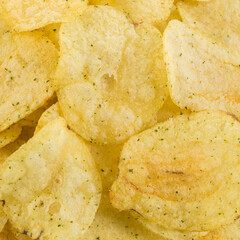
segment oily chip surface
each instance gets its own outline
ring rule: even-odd
[[[7,33],[0,37],[0,84],[0,131],[4,130],[14,123],[25,117],[44,104],[53,94],[52,80],[56,67],[58,57],[58,53],[55,47],[47,38],[36,32],[26,32],[28,33],[15,34]]]
[[[148,221],[158,224],[162,228],[189,233],[215,230],[224,225],[231,224],[239,215],[240,207],[239,200],[239,175],[240,171],[239,158],[240,151],[239,144],[240,123],[236,118],[223,112],[212,112],[204,111],[187,115],[182,115],[159,124],[133,137],[124,145],[121,156],[119,168],[119,175],[112,187],[110,196],[113,206],[121,210],[128,210],[133,209]]]
[[[67,127],[65,120],[58,118],[47,125],[3,163],[0,170],[1,192],[1,198],[5,200],[4,211],[12,224],[20,233],[24,233],[34,239],[41,237],[42,240],[57,239],[78,239],[87,229],[93,220],[100,201],[101,193],[101,181],[93,160],[85,143],[70,130]]]
[[[164,52],[168,75],[170,94],[173,102],[181,108],[186,108],[194,111],[198,111],[208,109],[217,109],[232,113],[239,117],[240,117],[240,94],[240,67],[230,63],[229,55],[224,48],[220,48],[200,35],[198,35],[184,24],[176,20],[172,20],[169,24],[164,34]]]
[[[8,21],[12,27],[16,31],[29,31],[43,27],[49,24],[63,22],[67,22],[73,20],[76,16],[81,14],[86,7],[89,0],[69,0],[65,1],[59,0],[53,0],[49,1],[41,0],[21,1],[17,0],[1,0],[0,2],[3,10],[8,17]]]
[[[105,6],[90,6],[75,22],[63,24],[60,30],[60,40],[61,54],[56,74],[56,84],[59,90],[57,94],[61,110],[70,127],[87,140],[101,144],[110,143],[118,143],[122,142],[130,136],[152,125],[156,120],[156,114],[163,104],[168,94],[166,73],[163,60],[162,47],[162,37],[159,31],[150,25],[146,24],[142,24],[135,26],[127,19],[123,13],[111,7]]]
[[[240,4],[239,0],[233,0],[229,1],[223,0],[212,0],[208,2],[201,2],[183,1],[179,2],[177,6],[184,22],[190,26],[193,29],[203,34],[213,43],[221,46],[227,49],[231,55],[235,58],[232,63],[238,65],[240,64],[240,48],[239,44],[240,40]]]

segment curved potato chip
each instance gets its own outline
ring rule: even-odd
[[[1,0],[1,5],[5,13],[7,14],[9,23],[12,27],[13,30],[18,31],[28,31],[40,28],[46,25],[54,23],[67,22],[71,21],[77,16],[81,14],[87,6],[88,0],[69,0],[65,1],[59,0],[53,0],[49,1],[41,0],[21,1],[17,0]]]
[[[163,60],[162,47],[162,37],[160,32],[155,28],[147,24],[143,24],[136,26],[130,23],[123,13],[111,7],[105,6],[90,6],[75,22],[62,24],[60,35],[61,55],[57,69],[56,76],[56,83],[59,87],[58,96],[59,104],[62,112],[70,127],[87,140],[92,142],[96,142],[101,144],[112,143],[120,143],[132,135],[150,126],[155,122],[157,112],[161,107],[168,94],[166,72]]]
[[[13,34],[8,33],[3,35],[0,39],[0,81],[0,131],[2,131],[14,123],[20,120],[42,106],[54,93],[51,81],[57,64],[58,57],[58,53],[55,47],[47,38],[36,32],[29,33]]]
[[[239,44],[240,40],[240,5],[239,0],[232,0],[228,1],[224,0],[212,0],[208,2],[196,3],[189,1],[179,2],[177,6],[180,12],[183,21],[196,31],[200,32],[200,33],[205,35],[212,43],[225,47],[233,58],[232,63],[238,65],[240,64],[240,48]]]
[[[85,234],[81,239],[82,240],[141,240],[164,240],[161,237],[153,233],[144,227],[133,217],[132,217],[130,213],[126,212],[120,212],[112,207],[109,201],[108,193],[104,193],[102,196],[101,202],[93,223]]]
[[[240,124],[237,119],[223,112],[203,112],[188,115],[182,115],[159,124],[133,137],[124,145],[120,160],[118,180],[113,184],[110,195],[113,206],[121,210],[128,210],[133,209],[147,220],[153,222],[166,229],[190,232],[198,232],[215,230],[226,224],[231,224],[238,216],[240,212],[240,202],[238,201],[240,193],[239,177],[240,171],[239,159],[240,153],[239,143],[240,139]]]
[[[229,225],[224,226],[217,230],[214,230],[216,231],[210,233],[206,236],[199,239],[200,240],[235,240],[239,239],[240,233],[240,224],[239,220],[236,220],[235,222]]]
[[[122,145],[109,145],[101,146],[90,143],[87,144],[87,145],[94,159],[99,172],[100,172],[102,179],[102,181],[103,189],[107,191],[109,190],[112,184],[117,177],[118,171],[118,166],[120,155],[122,149]]]
[[[178,21],[174,20],[170,22],[164,34],[164,49],[165,59],[167,66],[170,94],[173,102],[181,108],[187,108],[194,111],[198,111],[208,109],[216,109],[226,111],[234,114],[240,118],[240,105],[239,101],[240,97],[240,67],[229,64],[229,56],[224,49],[218,47],[199,35],[196,34],[184,24]]]
[[[111,1],[103,0],[93,0],[89,2],[91,3],[89,4],[101,5],[108,5],[116,7],[122,10],[131,18],[134,23],[135,24],[144,23],[142,22],[158,25],[164,21],[167,20],[170,14],[172,9],[174,6],[173,4],[174,0],[137,0],[131,1],[133,0],[109,0]]]
[[[190,111],[186,109],[182,109],[178,107],[178,106],[173,103],[170,97],[168,97],[163,106],[159,111],[157,114],[157,122],[162,122],[168,120],[169,118],[173,118],[174,116],[186,114],[190,114]]]
[[[138,213],[134,212],[132,212],[132,215],[138,220],[146,227],[153,232],[159,235],[160,236],[164,237],[164,239],[171,240],[198,240],[202,239],[202,237],[207,235],[209,232],[210,231],[202,232],[180,231],[173,229],[174,230],[167,229],[162,227],[156,223],[149,221],[140,216]]]
[[[61,24],[59,23],[53,23],[55,24],[51,24],[44,27],[38,30],[39,31],[41,31],[51,40],[58,50],[59,50],[60,46],[59,45],[59,32]]]
[[[18,138],[21,133],[22,129],[22,127],[18,124],[17,124],[10,126],[10,127],[2,132],[0,132],[0,148],[1,148],[14,141]]]
[[[43,240],[58,239],[78,239],[87,229],[93,220],[100,201],[101,191],[101,181],[93,160],[85,143],[70,130],[67,127],[66,123],[61,117],[48,124],[24,145],[10,156],[2,165],[0,172],[0,195],[5,200],[4,211],[7,215],[11,224],[21,233],[25,233],[33,239],[39,238]]]
[[[35,130],[35,135],[38,132],[46,125],[50,122],[62,115],[60,111],[59,105],[58,102],[54,104],[43,113],[40,118],[38,122],[38,124]]]

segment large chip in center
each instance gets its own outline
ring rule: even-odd
[[[75,22],[63,24],[60,30],[60,37],[61,55],[56,74],[56,82],[59,89],[58,94],[59,104],[64,116],[69,124],[73,129],[87,140],[99,143],[117,143],[122,142],[130,136],[152,125],[156,118],[156,114],[163,104],[167,96],[167,79],[162,55],[162,37],[159,31],[150,25],[142,24],[135,26],[127,19],[123,13],[111,7],[105,6],[91,6]]]
[[[100,201],[101,193],[101,181],[94,162],[85,143],[68,128],[65,119],[58,118],[41,129],[37,134],[18,150],[11,155],[2,165],[0,171],[0,198],[5,201],[3,209],[14,228],[34,239],[39,238],[43,240],[56,239],[61,240],[70,239],[74,240],[79,238],[86,231],[93,220]]]

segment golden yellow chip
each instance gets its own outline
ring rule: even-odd
[[[10,222],[17,231],[21,233],[25,232],[29,236],[34,239],[39,238],[43,240],[58,239],[79,239],[81,235],[85,232],[93,220],[100,201],[101,191],[101,181],[93,160],[86,145],[77,135],[67,128],[67,125],[64,119],[58,118],[48,124],[24,145],[10,156],[2,165],[0,172],[0,197],[5,200],[4,210]]]
[[[174,6],[173,4],[174,0],[137,0],[131,1],[133,0],[109,0],[111,1],[103,0],[94,0],[90,1],[91,4],[100,5],[108,5],[116,7],[125,12],[131,19],[135,24],[138,24],[143,22],[158,25],[164,21],[167,20]]]
[[[80,240],[150,240],[148,239],[155,240],[164,240],[163,238],[153,233],[143,226],[138,220],[131,216],[131,214],[127,212],[120,212],[112,207],[109,201],[108,193],[104,193],[102,197],[100,205],[94,221],[85,234]]]
[[[157,122],[162,122],[168,120],[169,118],[173,118],[174,116],[186,114],[190,114],[190,111],[187,109],[182,109],[178,107],[178,106],[173,103],[170,97],[168,97],[163,106],[159,111],[157,114]]]
[[[204,35],[214,44],[222,46],[226,48],[233,57],[238,61],[232,63],[239,65],[240,63],[240,48],[239,44],[240,40],[240,7],[239,0],[212,0],[208,2],[203,2],[199,3],[188,1],[179,2],[178,7],[182,18],[184,22],[188,24],[190,27]]]
[[[22,129],[22,127],[18,124],[17,124],[10,126],[10,127],[2,132],[0,132],[0,148],[1,148],[12,142],[18,138],[21,133]]]
[[[54,23],[56,24],[51,24],[44,27],[38,30],[39,31],[41,31],[53,42],[57,49],[59,49],[59,32],[61,24],[59,23]]]
[[[53,95],[52,79],[57,64],[58,56],[58,52],[52,43],[47,38],[36,32],[16,34],[6,33],[0,39],[0,63],[1,61],[0,70],[0,131],[2,131],[8,127],[31,113],[41,106]]]
[[[169,24],[164,34],[164,49],[165,59],[167,66],[170,94],[174,103],[183,109],[185,108],[197,111],[208,109],[220,109],[234,114],[240,118],[240,105],[239,101],[240,97],[240,67],[229,64],[231,57],[224,48],[221,48],[201,36],[195,33],[183,23],[173,19]]]
[[[62,115],[60,112],[60,110],[58,102],[54,104],[43,113],[40,118],[38,122],[38,124],[36,128],[35,133],[39,132],[39,130],[40,130],[46,125],[53,120],[57,118]]]
[[[60,108],[70,127],[87,140],[101,144],[110,143],[121,143],[132,135],[152,125],[156,120],[156,114],[163,104],[168,94],[166,72],[163,60],[162,47],[162,37],[160,32],[155,28],[147,24],[142,24],[135,26],[128,20],[124,14],[112,7],[104,6],[90,6],[75,22],[62,24],[60,34],[61,55],[58,66],[56,76],[56,84],[59,86],[58,97]]]
[[[210,233],[206,236],[199,239],[200,240],[235,240],[239,239],[240,233],[240,221],[238,220],[237,220],[232,224],[228,225],[221,227],[221,228]]]
[[[111,191],[111,201],[113,206],[121,210],[128,210],[133,209],[148,221],[155,223],[161,228],[188,233],[196,233],[214,230],[219,228],[223,225],[231,224],[239,216],[240,210],[239,194],[240,190],[239,180],[240,168],[239,162],[240,150],[240,125],[239,120],[223,112],[212,112],[204,111],[202,112],[179,116],[157,125],[131,138],[123,147],[120,161],[118,178],[113,185]]]
[[[17,240],[17,239],[11,231],[11,227],[9,223],[7,223],[4,228],[0,233],[0,239],[3,240]],[[23,239],[21,240],[25,240],[27,239]],[[28,238],[29,240],[31,239],[29,238]]]
[[[15,31],[28,31],[40,28],[46,25],[54,23],[64,22],[68,22],[73,20],[76,16],[81,14],[87,6],[88,0],[69,0],[65,1],[59,0],[52,0],[50,1],[40,0],[22,1],[16,0],[1,0],[1,6],[6,14],[7,14],[9,23]]]

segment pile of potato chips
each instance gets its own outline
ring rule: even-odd
[[[234,0],[44,0],[0,0],[0,240],[136,240],[240,240],[240,36],[240,0]]]

